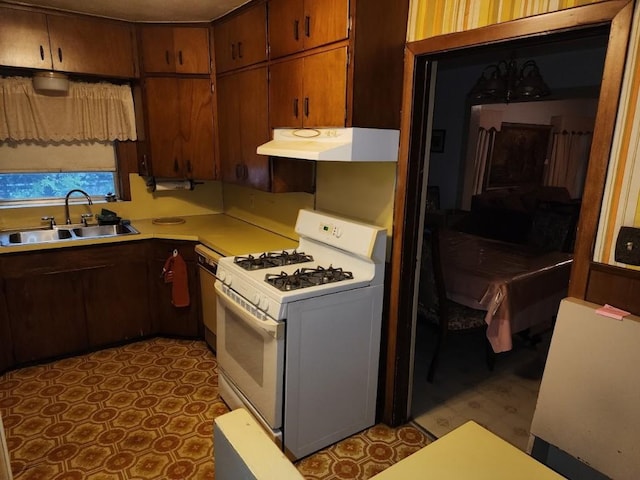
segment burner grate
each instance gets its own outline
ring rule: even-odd
[[[281,291],[288,291],[293,290],[346,280],[353,279],[352,272],[343,271],[343,268],[334,268],[331,266],[327,268],[320,267],[314,268],[301,268],[290,274],[283,272],[279,274],[265,274],[265,281]]]
[[[295,264],[313,261],[313,257],[302,252],[294,251],[290,252],[283,251],[281,252],[267,252],[263,253],[258,256],[249,255],[245,256],[238,256],[234,258],[234,263],[246,270],[258,270],[268,268]]]

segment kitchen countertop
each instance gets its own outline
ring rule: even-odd
[[[213,214],[209,215],[183,216],[185,223],[166,225],[154,224],[151,219],[132,220],[131,224],[140,234],[112,237],[62,241],[47,243],[39,243],[9,246],[0,246],[0,254],[92,245],[157,238],[161,239],[182,240],[199,242],[225,256],[230,256],[296,247],[297,241],[269,231],[246,222],[224,214]]]

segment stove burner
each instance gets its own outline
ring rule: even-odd
[[[283,272],[279,274],[265,274],[265,281],[281,291],[287,291],[304,288],[351,279],[353,279],[353,272],[346,272],[339,268],[334,268],[331,266],[328,268],[319,267],[315,268],[305,268],[297,269],[294,273],[290,274]]]
[[[256,270],[280,266],[289,265],[306,262],[313,261],[313,257],[302,252],[294,251],[290,252],[282,251],[281,253],[275,252],[265,252],[256,257],[252,255],[234,257],[234,263],[246,270]]]

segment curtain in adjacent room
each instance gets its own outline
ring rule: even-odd
[[[42,95],[35,92],[30,78],[20,77],[0,78],[0,141],[33,141],[56,142],[136,140],[135,116],[131,88],[127,85],[118,85],[103,83],[70,82],[69,91],[66,96],[52,96]]]
[[[495,141],[496,129],[492,128],[487,129],[480,127],[478,132],[478,136],[474,161],[474,179],[472,195],[473,195],[482,193],[484,184],[485,176],[487,169],[487,163],[491,155]]]
[[[581,198],[585,180],[591,145],[594,122],[594,118],[577,116],[564,115],[552,117],[550,122],[553,127],[553,136],[550,155],[545,167],[544,185],[565,187],[572,198]]]

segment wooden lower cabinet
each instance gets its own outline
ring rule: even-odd
[[[148,241],[105,247],[96,247],[94,252],[95,268],[87,270],[83,279],[84,301],[87,306],[87,331],[89,347],[93,349],[146,336],[151,334],[151,318],[149,308],[149,280],[147,264]]]
[[[88,339],[84,308],[84,300],[82,284],[82,271],[74,270],[50,271],[27,273],[23,276],[12,276],[5,279],[5,292],[7,309],[9,317],[15,364],[21,364],[86,350],[88,346]]]
[[[161,335],[195,338],[203,334],[200,318],[199,297],[199,286],[197,274],[197,264],[194,249],[196,242],[155,240],[153,244],[149,275],[151,280],[151,289],[150,293],[152,322],[155,332]],[[175,307],[172,303],[172,284],[164,281],[162,273],[166,261],[171,255],[174,249],[178,251],[187,264],[188,285],[190,296],[190,305],[186,307]]]

